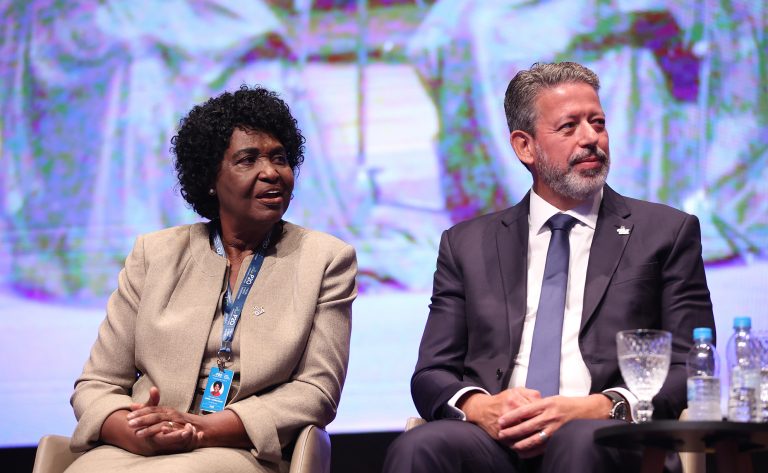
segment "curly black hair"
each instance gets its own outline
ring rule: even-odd
[[[209,191],[214,185],[226,150],[229,146],[231,137],[235,128],[264,132],[278,140],[285,149],[290,167],[296,175],[304,159],[304,138],[286,103],[275,93],[261,87],[249,87],[243,84],[238,91],[224,93],[192,108],[188,115],[180,120],[178,132],[171,140],[171,151],[175,157],[175,166],[181,195],[201,217],[213,220],[219,217],[218,197],[209,195]]]

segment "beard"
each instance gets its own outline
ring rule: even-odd
[[[544,184],[559,195],[579,201],[585,200],[601,189],[606,181],[610,166],[610,160],[609,155],[598,147],[593,150],[585,149],[569,157],[566,168],[558,167],[540,147],[537,142],[535,146],[537,157],[534,163],[535,168],[539,177]],[[579,171],[575,169],[576,165],[586,160],[594,155],[602,165],[597,168]]]

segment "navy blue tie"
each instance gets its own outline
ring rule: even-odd
[[[539,302],[536,316],[528,372],[525,387],[539,391],[543,397],[559,394],[561,346],[562,331],[567,288],[570,251],[569,240],[569,232],[578,220],[571,216],[561,213],[553,216],[545,223],[551,228],[551,238],[549,244]]]

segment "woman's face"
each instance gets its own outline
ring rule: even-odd
[[[294,185],[294,174],[288,162],[286,153],[281,143],[271,135],[258,131],[235,128],[232,134],[229,146],[225,152],[215,184],[215,189],[218,197],[220,216],[222,220],[240,227],[244,224],[260,226],[276,224],[288,209]]]

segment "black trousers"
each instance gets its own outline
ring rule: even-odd
[[[642,450],[622,450],[596,445],[593,440],[593,434],[596,429],[616,424],[622,421],[602,420],[575,420],[564,425],[549,438],[544,455],[533,459],[522,460],[508,447],[495,441],[480,428],[471,423],[454,420],[439,420],[422,425],[400,435],[389,448],[383,469],[384,473],[463,473],[478,472],[533,473],[583,472],[588,473],[632,473],[640,471]],[[668,455],[664,471],[678,472],[682,470],[678,454]]]

